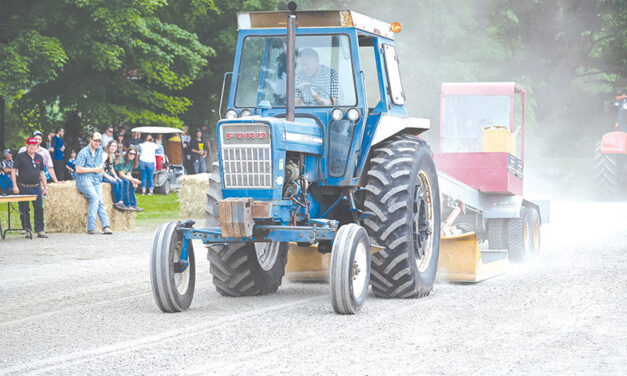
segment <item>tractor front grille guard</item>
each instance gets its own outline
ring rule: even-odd
[[[225,188],[273,188],[272,159],[272,152],[268,126],[264,124],[242,125],[235,124],[222,126],[222,140],[221,149],[223,182]]]

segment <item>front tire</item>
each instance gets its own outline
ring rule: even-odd
[[[439,190],[436,170],[430,149],[425,141],[416,137],[407,135],[397,135],[379,145],[372,151],[364,201],[365,210],[375,215],[363,221],[372,242],[386,248],[372,256],[372,268],[371,281],[373,292],[377,297],[390,298],[418,298],[428,295],[432,290],[436,274],[439,255],[440,231],[440,213]]]
[[[188,309],[192,302],[195,285],[195,261],[192,242],[188,240],[188,265],[184,266],[181,261],[181,254],[183,242],[183,232],[176,230],[177,222],[171,222],[159,226],[155,234],[152,247],[150,264],[151,270],[151,284],[155,301],[160,310],[167,313],[180,312]]]
[[[356,314],[361,308],[366,300],[370,278],[370,268],[371,260],[369,239],[366,230],[361,226],[354,224],[349,224],[340,227],[333,242],[329,273],[329,279],[331,290],[331,299],[333,310],[339,314]]]

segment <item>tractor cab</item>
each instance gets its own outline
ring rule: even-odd
[[[379,121],[390,123],[392,119],[406,118],[405,97],[401,83],[399,65],[394,45],[394,32],[389,24],[352,11],[304,11],[297,14],[293,57],[294,63],[294,120],[287,117],[288,40],[285,27],[288,12],[271,12],[239,13],[238,18],[239,31],[234,66],[232,76],[224,119],[218,123],[218,142],[222,151],[220,158],[224,179],[225,196],[230,196],[229,188],[244,188],[251,197],[281,199],[282,192],[277,191],[273,194],[252,189],[271,189],[283,185],[282,179],[271,181],[265,180],[259,185],[233,180],[242,173],[235,164],[230,163],[232,156],[228,150],[234,141],[242,145],[254,135],[239,132],[255,122],[256,136],[268,135],[267,142],[275,142],[275,149],[286,150],[285,159],[276,152],[272,161],[268,154],[261,154],[268,166],[253,166],[253,173],[265,174],[262,179],[270,178],[270,168],[279,173],[292,162],[294,153],[305,153],[306,174],[315,179],[317,187],[355,186],[363,170],[372,140],[383,140],[394,133],[392,128],[377,130]],[[424,119],[406,119],[408,128],[428,129],[428,122]],[[263,143],[257,138],[254,143]]]
[[[504,193],[522,195],[522,187],[524,152],[525,90],[516,83],[444,83],[442,87],[441,98],[440,141],[440,153],[436,153],[434,157],[439,170],[485,193]]]

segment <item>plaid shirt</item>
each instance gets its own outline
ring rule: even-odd
[[[295,83],[297,88],[296,93],[296,98],[301,98],[303,105],[318,105],[313,97],[311,91],[298,89],[299,84],[309,83],[312,89],[318,93],[322,98],[335,98],[337,103],[341,102],[337,100],[339,96],[338,76],[335,70],[329,68],[320,64],[317,72],[314,76],[308,76],[301,72],[297,72],[295,78]]]
[[[92,155],[89,144],[82,149],[78,153],[75,164],[77,166],[88,168],[95,168],[102,167],[104,162],[103,151],[102,147],[98,147],[93,155]],[[102,184],[102,172],[98,173],[84,173],[76,174],[76,185],[87,184],[95,185]]]

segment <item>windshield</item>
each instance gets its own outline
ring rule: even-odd
[[[333,105],[346,106],[356,106],[356,94],[349,41],[347,35],[317,35],[313,36],[296,36],[296,87],[295,100],[296,106],[306,107],[329,106]],[[236,89],[235,106],[240,107],[258,107],[261,101],[268,101],[272,107],[286,106],[286,36],[247,37],[244,42]]]
[[[453,95],[445,97],[442,142],[442,152],[482,152],[482,132],[483,128],[494,126],[502,126],[510,128],[510,97],[505,95]]]

